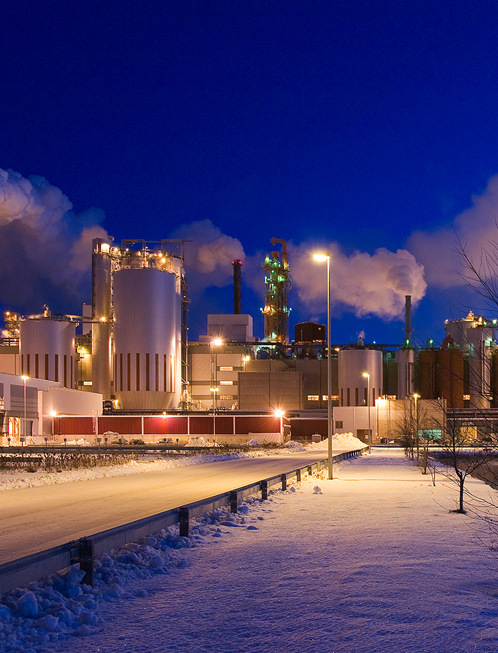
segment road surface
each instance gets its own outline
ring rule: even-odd
[[[0,519],[2,534],[0,540],[0,564],[56,546],[67,542],[199,500],[235,489],[271,476],[291,471],[328,457],[325,450],[273,456],[262,458],[247,458],[200,464],[159,471],[40,487],[6,491],[1,493],[0,508]],[[334,450],[335,455],[345,450]]]

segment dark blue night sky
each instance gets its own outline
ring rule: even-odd
[[[237,255],[244,259],[242,309],[255,317],[255,335],[262,336],[263,256],[272,250],[271,237],[287,239],[293,287],[289,296],[292,324],[309,319],[325,321],[325,270],[310,259],[314,249],[325,248],[332,253],[333,342],[351,342],[363,331],[367,342],[402,342],[404,294],[414,296],[414,340],[443,339],[443,320],[463,317],[469,309],[495,316],[461,279],[461,261],[454,251],[457,236],[474,258],[496,234],[498,211],[498,5],[493,1],[337,1],[296,2],[292,0],[103,2],[3,0],[0,25],[1,83],[0,125],[0,301],[3,307],[35,314],[47,302],[54,311],[79,313],[81,301],[90,301],[90,240],[105,231],[116,238],[194,238],[186,259],[191,292],[190,338],[206,332],[206,313],[232,312],[231,259]]]

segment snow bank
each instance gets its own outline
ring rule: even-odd
[[[245,528],[249,530],[258,530],[255,525],[261,517],[250,517],[251,506],[261,504],[261,499],[250,497],[240,505],[238,514],[232,514],[228,507],[221,508],[192,520],[189,538],[179,537],[178,526],[164,529],[150,536],[141,538],[137,543],[128,543],[96,560],[94,570],[94,587],[81,583],[84,575],[77,566],[67,568],[49,577],[43,581],[30,583],[27,587],[13,590],[5,595],[0,605],[0,652],[5,653],[35,653],[47,651],[46,645],[73,638],[90,636],[102,630],[103,619],[99,613],[99,608],[109,602],[146,596],[146,592],[140,588],[140,582],[158,575],[172,574],[188,566],[188,560],[181,550],[198,546],[207,538],[220,538],[227,528]],[[271,489],[269,501],[272,495],[277,491]]]
[[[69,470],[53,473],[48,473],[40,470],[33,473],[28,473],[24,471],[10,472],[4,472],[0,474],[0,491],[67,483],[75,481],[84,481],[142,473],[165,470],[183,466],[234,459],[249,456],[244,453],[235,452],[228,454],[205,454],[191,455],[180,458],[168,459],[161,458],[152,461],[138,460],[132,460],[121,465]]]
[[[333,435],[332,440],[333,449],[360,449],[366,446],[364,442],[355,437],[351,432],[347,433],[337,433]],[[306,444],[306,450],[316,450],[327,449],[328,443],[328,437],[320,442],[316,443]]]

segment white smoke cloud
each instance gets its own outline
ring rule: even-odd
[[[172,233],[171,238],[180,238],[193,241],[186,244],[185,249],[185,265],[190,285],[194,284],[196,288],[212,286],[224,287],[230,283],[233,275],[232,260],[237,259],[243,260],[245,256],[243,247],[239,240],[225,234],[209,220],[204,220],[181,225]]]
[[[472,206],[464,211],[455,218],[452,225],[443,227],[431,232],[425,231],[415,231],[409,239],[407,246],[424,265],[428,283],[436,287],[443,288],[465,285],[462,275],[466,271],[462,257],[458,250],[458,241],[462,244],[467,255],[478,265],[481,257],[482,248],[490,247],[490,243],[496,243],[498,239],[497,223],[498,219],[498,174],[490,179],[483,193],[472,196]]]
[[[404,317],[405,295],[411,295],[413,305],[419,302],[425,294],[427,285],[424,279],[424,270],[411,253],[403,249],[392,252],[384,248],[379,248],[372,255],[365,252],[355,252],[348,257],[337,243],[329,243],[317,248],[306,242],[296,246],[291,243],[289,247],[289,261],[293,283],[293,292],[297,293],[300,303],[310,311],[323,311],[326,294],[327,277],[324,263],[318,263],[312,259],[315,251],[325,251],[330,254],[331,286],[331,302],[336,310],[340,308],[351,311],[358,317],[370,315],[389,320]]]
[[[105,217],[101,209],[89,209],[81,214],[74,214],[72,204],[59,188],[52,185],[43,177],[33,176],[28,179],[14,171],[0,169],[0,260],[0,302],[10,309],[25,312],[37,312],[46,302],[55,311],[76,312],[88,292],[90,283],[89,273],[91,266],[91,238],[99,236],[105,236],[107,232],[97,224]]]

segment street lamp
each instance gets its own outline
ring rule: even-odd
[[[330,288],[331,284],[330,269],[330,254],[320,253],[314,254],[314,260],[327,263],[327,413],[328,435],[328,478],[333,480],[333,464],[332,441],[332,406],[331,402],[332,382],[331,340],[331,311]]]
[[[371,427],[370,396],[370,375],[368,372],[364,372],[363,377],[367,378],[367,400],[368,422],[368,437],[369,453],[371,453],[372,443]]]
[[[23,394],[24,416],[24,421],[23,428],[20,430],[22,431],[21,436],[25,438],[26,437],[26,433],[27,411],[26,388],[27,379],[28,381],[30,376],[24,375],[21,376],[24,386],[23,390]]]

